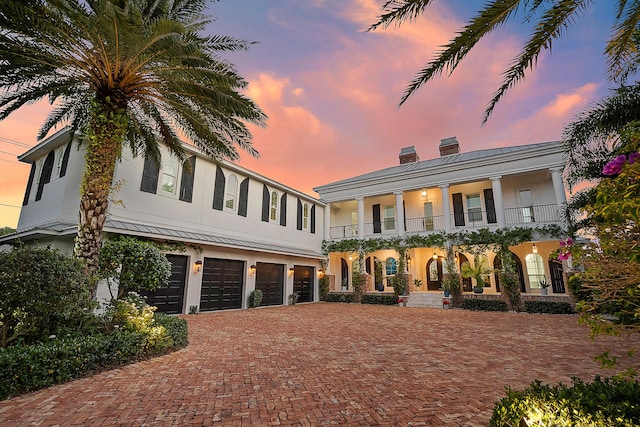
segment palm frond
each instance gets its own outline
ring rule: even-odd
[[[378,17],[378,21],[371,25],[366,31],[374,31],[379,27],[388,28],[393,22],[398,26],[406,21],[413,21],[423,13],[426,8],[433,0],[390,0],[383,4],[382,9],[384,13]]]
[[[611,80],[616,81],[624,80],[630,72],[630,68],[635,69],[639,60],[637,47],[639,39],[638,34],[640,30],[640,2],[634,2],[630,6],[625,1],[621,1],[612,35],[607,44],[605,52],[608,57],[608,62],[609,76]]]

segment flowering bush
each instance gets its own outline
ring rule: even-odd
[[[623,154],[618,155],[604,166],[602,171],[603,175],[610,176],[615,176],[621,173],[624,165],[628,163],[633,165],[640,156],[640,153],[636,152],[632,152],[628,156]]]

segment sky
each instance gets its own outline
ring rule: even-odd
[[[247,93],[269,116],[266,128],[251,127],[254,147],[261,153],[258,159],[243,154],[238,164],[315,197],[314,187],[398,164],[398,155],[402,147],[414,146],[421,160],[438,157],[440,139],[456,136],[464,153],[475,150],[559,140],[564,126],[579,112],[608,94],[614,85],[606,79],[606,61],[602,53],[611,28],[613,5],[596,2],[540,57],[534,70],[503,98],[486,124],[482,125],[484,109],[501,82],[501,74],[517,54],[532,28],[518,19],[500,28],[478,44],[451,75],[446,73],[425,85],[399,109],[398,102],[408,82],[486,1],[482,0],[435,1],[419,19],[396,28],[365,32],[381,12],[382,0],[221,0],[210,5],[209,14],[213,19],[206,32],[228,35],[255,42],[248,51],[223,55],[249,83]],[[17,156],[36,144],[36,134],[51,108],[48,103],[42,102],[18,110],[0,123],[0,226],[16,227],[30,167],[18,161]]]

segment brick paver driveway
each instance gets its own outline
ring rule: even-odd
[[[607,348],[616,347],[618,353],[629,346],[610,339],[593,342],[588,338],[586,327],[577,325],[577,316],[537,315],[506,313],[480,313],[464,311],[321,303],[303,305],[188,315],[191,343],[187,348],[169,355],[0,402],[0,426],[55,425],[103,426],[249,425],[487,425],[495,401],[504,396],[504,385],[521,388],[537,378],[550,383],[569,382],[572,375],[588,379],[599,373],[611,375],[610,371],[600,371],[590,357]]]

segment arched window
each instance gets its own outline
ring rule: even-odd
[[[273,221],[277,221],[278,217],[278,201],[279,199],[278,194],[275,190],[271,193],[270,208],[270,220]]]
[[[306,202],[303,206],[303,229],[306,230],[308,229],[309,217],[309,206]]]
[[[386,259],[386,276],[391,276],[396,274],[397,270],[397,264],[395,259],[391,257],[390,257]]]
[[[534,254],[532,253],[527,255],[525,259],[528,278],[529,278],[529,285],[531,289],[537,289],[541,287],[539,283],[545,276],[544,263],[542,257],[538,254]]]
[[[237,196],[238,182],[237,177],[232,173],[228,178],[226,183],[225,198],[225,209],[231,210],[235,211],[236,207],[236,200]]]

